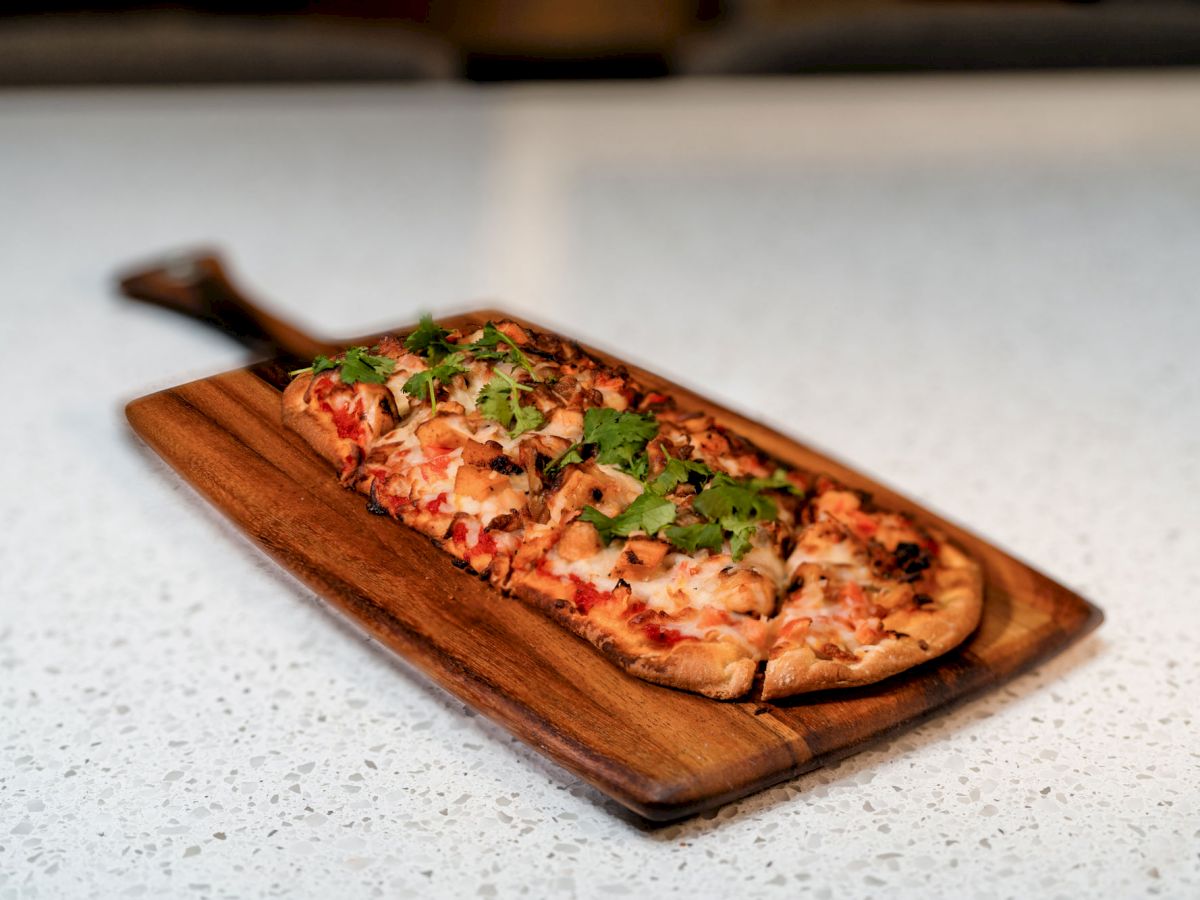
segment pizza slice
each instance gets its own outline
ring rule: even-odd
[[[649,680],[721,698],[738,697],[750,690],[768,633],[763,619],[773,611],[778,584],[747,560],[736,564],[727,553],[683,552],[658,535],[672,502],[642,490],[634,479],[590,461],[575,466],[549,494],[550,521],[526,529],[524,544],[514,560],[511,589],[602,650],[630,672]]]
[[[394,427],[397,417],[395,399],[384,383],[387,374],[394,370],[395,362],[390,356],[367,352],[365,348],[351,348],[337,361],[321,355],[309,368],[293,372],[294,379],[283,392],[282,405],[283,424],[304,438],[317,453],[335,465],[344,483],[355,477],[366,454],[377,438]]]
[[[864,497],[823,478],[816,481],[816,494],[804,510],[803,522],[788,560],[789,582],[778,614],[773,621],[773,641],[767,657],[762,695],[765,700],[815,690],[872,683],[943,654],[962,642],[977,626],[982,610],[982,582],[979,567],[943,538],[919,527],[906,515],[878,510]]]

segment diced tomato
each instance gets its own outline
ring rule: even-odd
[[[573,601],[578,610],[585,614],[598,604],[612,600],[612,593],[601,591],[594,586],[575,575],[571,575],[570,579],[575,586]]]
[[[436,514],[440,512],[441,506],[447,502],[447,492],[440,492],[433,500],[429,501],[425,504],[425,508],[428,512]]]
[[[354,440],[361,443],[364,437],[364,431],[361,420],[363,413],[361,398],[352,394],[349,402],[334,404],[330,399],[334,391],[341,384],[333,382],[329,375],[320,376],[314,381],[312,392],[318,403],[318,408],[330,415],[334,423],[340,438]]]
[[[495,540],[486,531],[480,531],[478,538],[474,544],[466,548],[466,554],[468,558],[472,558],[483,555],[494,556],[498,550]],[[451,541],[466,546],[469,538],[469,531],[467,523],[461,519],[454,522],[451,531]]]
[[[339,437],[351,439],[359,442],[363,441],[364,433],[360,412],[353,408],[349,409],[338,407],[331,407],[331,414]],[[358,406],[357,402],[354,406]]]
[[[431,447],[427,449],[427,460],[419,467],[423,470],[431,470],[438,473],[444,474],[452,459],[451,455],[453,448]]]
[[[850,517],[855,531],[862,537],[869,538],[873,536],[878,530],[879,526],[875,519],[868,514],[855,511]]]
[[[685,640],[698,640],[693,637],[685,635],[677,630],[651,623],[643,626],[643,631],[652,642],[666,646],[673,646]]]
[[[495,541],[491,535],[485,531],[481,531],[478,539],[472,551],[472,555],[495,555],[497,551],[497,546]]]
[[[313,381],[311,387],[312,395],[320,402],[326,400],[335,386],[331,376],[327,374],[323,374],[316,377]]]

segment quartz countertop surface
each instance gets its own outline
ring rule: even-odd
[[[1200,894],[1200,655],[1190,641],[1200,622],[1200,75],[1095,73],[486,88],[435,86],[0,92],[0,338],[7,384],[0,480],[0,898],[653,896],[1194,897]],[[245,353],[217,333],[113,294],[114,271],[165,250],[201,244],[223,247],[239,279],[309,330],[337,336],[492,302],[623,353],[850,462],[1006,548],[1104,608],[1106,625],[1046,665],[855,757],[689,821],[651,829],[356,634],[252,546],[130,434],[121,406],[139,394],[244,364]]]

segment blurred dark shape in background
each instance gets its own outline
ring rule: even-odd
[[[307,2],[141,4],[9,3],[0,8],[0,85],[375,80],[460,77],[476,81],[737,74],[1186,65],[1200,64],[1200,0],[1113,0],[1089,3],[1040,0],[989,2],[948,0],[343,0]]]

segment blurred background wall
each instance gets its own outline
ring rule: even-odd
[[[443,79],[497,80],[735,74],[1189,65],[1200,63],[1200,2],[1196,0],[991,0],[493,0],[345,0],[102,4],[16,1],[0,9],[0,85]]]

